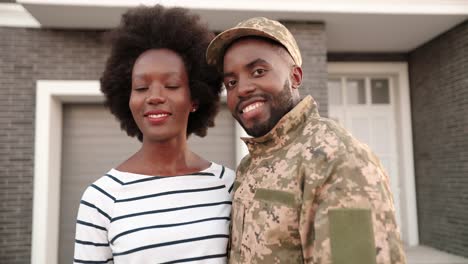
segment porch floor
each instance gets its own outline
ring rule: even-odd
[[[407,258],[408,264],[468,264],[468,259],[441,251],[430,247],[420,245],[418,246],[410,247],[406,249]]]

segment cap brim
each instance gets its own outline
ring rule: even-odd
[[[214,38],[209,45],[207,49],[206,56],[207,63],[211,65],[217,65],[218,69],[222,70],[223,57],[227,47],[236,40],[242,37],[252,36],[256,36],[268,38],[281,43],[277,38],[261,30],[252,28],[242,27],[238,27],[227,30],[221,33]]]

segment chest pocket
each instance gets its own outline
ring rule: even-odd
[[[248,209],[253,210],[249,213],[253,216],[253,220],[260,225],[264,225],[265,231],[269,229],[278,234],[282,233],[283,228],[286,228],[290,230],[297,230],[299,224],[300,202],[296,201],[294,193],[284,191],[261,188],[257,188],[253,197],[252,206]]]
[[[283,205],[289,207],[296,207],[295,195],[289,192],[268,189],[262,188],[257,188],[254,197],[255,200],[264,201],[264,202],[278,204]]]
[[[230,263],[256,263],[256,260],[265,260],[265,258],[273,256],[282,263],[301,263],[302,255],[299,231],[299,222],[300,202],[295,200],[295,194],[291,192],[261,188],[250,188],[253,186],[243,183],[239,185],[236,183],[234,188],[238,187],[233,202],[232,222],[235,223],[231,233],[231,238]]]
[[[261,242],[257,245],[259,250],[265,248],[286,251],[291,250],[294,252],[301,252],[299,250],[301,243],[299,231],[299,224],[300,202],[296,200],[294,193],[284,191],[261,188],[257,188],[254,196],[252,210],[253,221],[257,223],[258,227],[261,231],[258,240]],[[276,245],[281,245],[281,248],[276,249]]]

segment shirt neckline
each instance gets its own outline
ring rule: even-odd
[[[170,178],[178,177],[193,176],[197,176],[201,174],[209,174],[207,173],[215,174],[214,172],[216,167],[221,165],[219,165],[213,162],[210,162],[210,166],[203,170],[191,173],[172,175],[152,175],[135,173],[123,171],[113,168],[109,171],[109,174],[122,176],[127,176],[138,178],[144,178],[148,177],[155,178],[159,178],[163,179]]]

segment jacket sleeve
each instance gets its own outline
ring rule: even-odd
[[[332,263],[332,250],[330,238],[330,220],[329,215],[330,209],[343,208],[351,208],[369,209],[375,245],[376,263],[383,264],[389,264],[406,263],[402,244],[396,222],[393,201],[389,186],[388,177],[377,159],[365,146],[358,146],[341,153],[336,153],[332,158],[328,157],[322,164],[305,170],[303,191],[303,202],[300,214],[300,232],[305,263]],[[348,241],[352,243],[356,241]]]
[[[74,259],[73,263],[113,263],[112,251],[111,250],[108,239],[108,229],[111,219],[110,213],[114,202],[100,192],[92,185],[86,189],[81,199],[77,217],[75,241]]]

